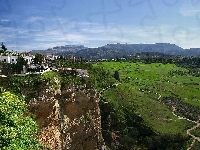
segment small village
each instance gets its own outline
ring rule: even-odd
[[[87,70],[85,70],[77,68],[57,68],[56,65],[56,60],[58,59],[66,59],[72,62],[76,62],[81,60],[80,59],[74,56],[68,56],[65,58],[63,56],[59,56],[51,54],[42,55],[42,54],[37,53],[34,55],[29,52],[22,52],[22,53],[11,51],[7,51],[7,49],[3,43],[1,44],[0,57],[0,75],[1,77],[5,77],[13,75],[18,76],[25,76],[31,74],[42,74],[48,71],[56,71],[68,73],[73,73],[77,76],[86,78],[89,77]]]

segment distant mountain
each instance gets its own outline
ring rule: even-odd
[[[38,53],[45,54],[61,54],[63,53],[64,55],[68,53],[70,54],[72,53],[76,53],[78,51],[85,49],[87,49],[87,47],[85,47],[82,45],[66,45],[64,46],[58,46],[51,48],[46,49],[48,50],[33,50],[29,53],[34,54]]]
[[[186,49],[184,50],[184,54],[188,56],[193,56],[200,55],[200,48],[189,48],[191,49]]]
[[[62,55],[67,55],[71,54],[83,57],[86,59],[100,59],[104,58],[108,59],[113,58],[118,58],[123,57],[128,55],[132,55],[137,53],[148,52],[156,52],[165,54],[174,55],[193,56],[200,55],[200,48],[196,48],[184,49],[174,44],[166,43],[145,44],[122,44],[118,43],[116,44],[108,44],[104,46],[96,48],[91,48],[85,47],[82,45],[72,45],[58,46],[51,48],[53,49],[41,50],[35,50],[30,52],[33,53],[51,54]]]

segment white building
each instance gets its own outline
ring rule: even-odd
[[[46,55],[45,58],[46,60],[53,61],[57,59],[58,59],[59,56],[53,55]]]
[[[13,56],[12,54],[8,54],[5,56],[6,55],[2,56],[4,55],[0,55],[0,62],[13,63],[17,63],[17,60],[19,56],[15,56],[17,55]],[[27,61],[27,64],[31,64],[31,63],[33,60],[34,56],[23,56],[22,54],[22,57],[25,58],[23,59]]]
[[[33,57],[31,56],[26,56],[22,57],[25,58],[23,59],[27,61],[27,64],[31,64],[32,60],[33,62]]]
[[[6,56],[1,56],[0,54],[0,62],[13,63],[17,63],[17,60],[18,56],[8,56],[10,55]]]

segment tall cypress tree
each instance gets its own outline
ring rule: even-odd
[[[6,52],[7,48],[6,47],[3,43],[2,41],[1,47],[2,45],[1,49],[2,47],[2,52]]]

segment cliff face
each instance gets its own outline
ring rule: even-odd
[[[71,86],[64,88],[67,89],[62,91],[58,90],[54,90],[50,85],[46,84],[41,86],[39,90],[37,99],[32,99],[29,103],[29,109],[35,116],[40,129],[40,134],[38,135],[38,139],[45,147],[49,147],[50,149],[67,150],[67,149],[72,150],[101,150],[105,149],[105,148],[101,132],[101,120],[100,111],[98,103],[98,99],[96,95],[96,91],[92,89],[87,89],[83,86]]]

